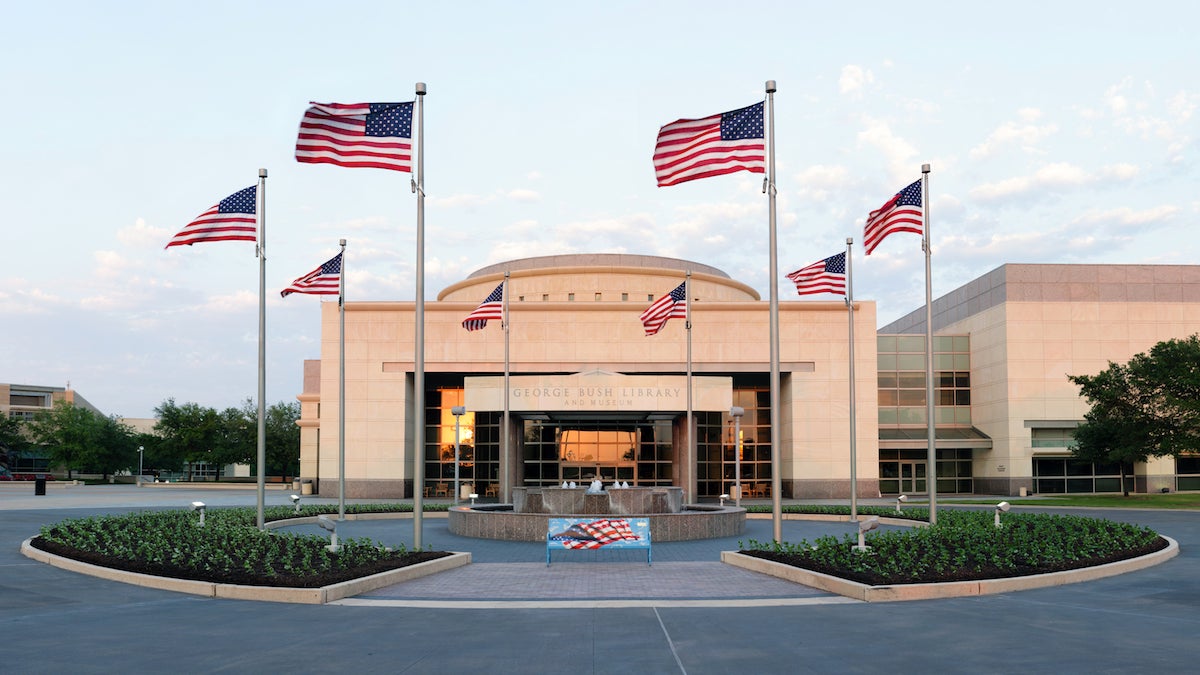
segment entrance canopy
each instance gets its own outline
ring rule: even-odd
[[[627,375],[602,371],[565,375],[530,375],[509,377],[509,410],[513,412],[570,412],[611,413],[615,412],[674,413],[686,411],[688,377],[679,375]],[[692,407],[693,411],[726,412],[732,407],[732,377],[692,376]],[[464,405],[469,410],[479,412],[504,410],[504,378],[500,376],[464,377]]]

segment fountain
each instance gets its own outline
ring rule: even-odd
[[[549,519],[576,516],[648,518],[651,535],[654,542],[706,539],[740,535],[744,531],[745,510],[736,506],[685,504],[681,487],[613,487],[606,489],[594,480],[590,487],[513,487],[512,504],[481,504],[451,507],[448,519],[449,532],[463,536],[514,541],[545,541]]]

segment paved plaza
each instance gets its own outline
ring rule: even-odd
[[[445,518],[424,518],[423,542],[434,549],[472,552],[472,565],[320,606],[211,599],[105,581],[36,563],[19,554],[19,543],[44,525],[70,517],[154,508],[180,508],[196,499],[213,507],[255,504],[255,490],[109,486],[51,487],[46,496],[35,496],[32,485],[0,488],[0,633],[5,637],[0,671],[16,673],[158,672],[553,673],[757,673],[926,672],[1022,673],[1191,671],[1197,659],[1194,636],[1200,628],[1200,512],[1070,510],[1144,524],[1180,542],[1181,555],[1150,569],[1097,581],[992,596],[897,603],[863,603],[722,564],[718,552],[737,548],[738,540],[771,540],[772,521],[752,520],[739,538],[655,544],[652,567],[635,551],[558,556],[547,568],[543,544],[469,539],[448,533]],[[413,542],[411,519],[344,522],[340,536],[366,536],[388,544]],[[846,523],[783,522],[786,541],[851,531]],[[268,490],[267,504],[289,504],[286,491]]]

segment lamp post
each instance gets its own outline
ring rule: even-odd
[[[741,474],[740,461],[742,450],[742,443],[740,427],[740,420],[744,414],[744,408],[739,406],[733,406],[730,410],[730,415],[734,418],[735,426],[734,443],[735,441],[735,506],[740,508],[740,504],[742,492],[741,483]]]
[[[460,456],[460,425],[461,417],[465,412],[465,406],[453,406],[451,411],[455,418],[455,429],[454,482],[454,492],[453,503],[457,506],[459,502],[460,488],[459,482],[460,478],[459,474]]]
[[[138,447],[139,457],[139,469],[137,478],[135,483],[139,488],[142,482],[143,458],[143,453],[144,449],[143,445]]]

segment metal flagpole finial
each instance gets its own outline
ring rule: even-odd
[[[347,245],[347,240],[343,238],[339,240],[339,246],[344,247]]]
[[[766,93],[775,93],[777,90],[776,80],[766,80]]]
[[[847,237],[845,243],[848,245],[852,245],[853,243],[853,238],[851,237]]]
[[[923,164],[921,170],[923,174],[927,174],[930,173],[931,169],[931,165],[927,163]]]
[[[268,176],[268,172],[266,168],[260,168],[258,171],[258,176],[261,178],[265,178]]]
[[[415,86],[415,93],[419,96],[423,96],[427,94],[426,88],[426,84],[423,82],[417,82]]]

